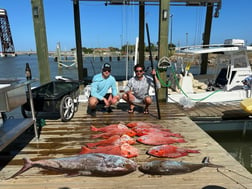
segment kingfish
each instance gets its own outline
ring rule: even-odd
[[[201,168],[206,167],[220,168],[224,167],[220,165],[216,165],[209,162],[209,157],[204,157],[202,161],[202,163],[197,164],[193,163],[189,163],[185,162],[168,160],[155,160],[148,162],[146,162],[140,165],[139,168],[140,171],[146,174],[155,175],[171,175],[189,173],[195,171]]]
[[[63,173],[65,173],[70,176],[80,176],[78,175],[87,176],[99,176],[103,177],[108,176],[120,176],[128,174],[136,170],[137,166],[136,162],[121,156],[104,154],[102,153],[95,153],[91,154],[85,154],[76,156],[60,158],[50,159],[44,160],[32,161],[28,158],[24,158],[24,164],[22,168],[16,173],[9,178],[13,178],[19,175],[33,167],[39,167],[44,169],[57,171]]]

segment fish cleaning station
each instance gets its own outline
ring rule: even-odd
[[[77,89],[76,85],[71,83],[75,91],[62,98],[60,107],[64,106],[67,99],[74,95],[73,105],[74,113],[69,117],[62,116],[65,110],[58,110],[61,114],[56,116],[49,112],[42,114],[36,114],[37,133],[32,126],[25,131],[7,146],[0,150],[1,165],[0,176],[0,187],[6,189],[46,189],[113,189],[117,188],[128,189],[151,189],[155,188],[164,189],[170,188],[181,189],[187,188],[198,189],[252,189],[252,174],[205,131],[200,126],[196,124],[196,120],[203,120],[207,119],[211,121],[234,118],[234,115],[247,119],[249,114],[242,110],[239,103],[227,104],[218,104],[206,103],[198,104],[192,108],[185,108],[177,103],[170,103],[166,101],[166,88],[162,88],[156,95],[157,99],[149,106],[149,114],[143,114],[143,108],[140,104],[132,115],[128,113],[128,103],[120,102],[112,107],[113,112],[97,111],[95,118],[87,114],[88,103],[76,98],[82,89]],[[160,6],[160,34],[159,38],[160,44],[159,57],[167,56],[168,48],[168,34],[169,6],[173,4],[181,4],[189,6],[205,6],[210,17],[217,16],[222,0],[183,0],[104,0],[104,6],[128,4],[139,6],[140,17],[139,36],[139,63],[143,54],[144,40],[144,6]],[[83,68],[81,49],[81,40],[78,23],[75,19],[76,29],[77,62],[79,67]],[[120,141],[111,145],[112,137],[126,137],[128,143]],[[73,0],[75,16],[78,21],[79,0]],[[43,67],[42,62],[47,52],[39,52],[38,56],[39,66]],[[46,67],[44,67],[40,79],[42,84],[47,82]],[[49,88],[47,84],[32,90],[38,97],[45,86]],[[45,49],[42,39],[37,41],[37,49]],[[83,78],[83,69],[78,69],[80,82]],[[104,147],[102,154],[95,152],[99,147]],[[47,106],[51,103],[46,100],[45,104],[40,104],[39,108]],[[29,108],[23,110],[24,115],[29,117]],[[39,1],[32,0],[33,11]],[[64,89],[69,85],[68,81],[57,81],[64,83]],[[206,72],[206,66],[201,68],[202,75]],[[33,98],[35,112],[36,110],[36,99]],[[210,32],[209,24],[206,28],[206,33]],[[203,40],[209,44],[209,36]],[[162,156],[163,151],[168,151],[166,156]],[[110,156],[109,152],[120,154]],[[109,140],[111,146],[105,148]],[[56,90],[57,86],[53,85],[49,85]],[[167,77],[164,71],[161,77]],[[166,145],[164,149],[157,146]],[[218,10],[213,14],[214,7]],[[47,99],[44,94],[43,100]]]

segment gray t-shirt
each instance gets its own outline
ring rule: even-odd
[[[134,96],[138,99],[143,99],[147,96],[149,96],[149,90],[150,86],[154,87],[154,85],[153,78],[151,76],[147,75],[143,75],[143,77],[140,81],[136,76],[131,78],[130,78],[127,85],[125,89],[126,92],[130,90],[134,93]],[[159,87],[160,89],[160,84],[158,81],[156,84],[158,89]]]

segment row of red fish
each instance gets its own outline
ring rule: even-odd
[[[186,142],[181,134],[177,133],[173,133],[168,129],[166,129],[161,125],[138,121],[139,122],[131,122],[126,125],[122,123],[117,124],[113,124],[99,128],[92,126],[89,128],[93,131],[102,132],[102,133],[92,135],[91,138],[103,138],[105,139],[97,142],[89,143],[82,147],[80,154],[95,153],[104,153],[123,156],[128,158],[135,157],[139,155],[138,149],[131,145],[137,141],[144,144],[151,145],[156,145],[150,149],[145,153],[158,157],[169,157],[174,158],[184,156],[190,153],[200,153],[196,150],[185,149],[170,145],[168,144],[177,143],[181,143]],[[135,140],[132,136],[140,136]]]

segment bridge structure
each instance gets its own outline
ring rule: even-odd
[[[5,9],[0,9],[0,37],[2,49],[2,52],[0,52],[0,56],[3,57],[8,56],[6,55],[14,56],[16,55],[11,33],[10,27],[8,19],[7,12]]]

